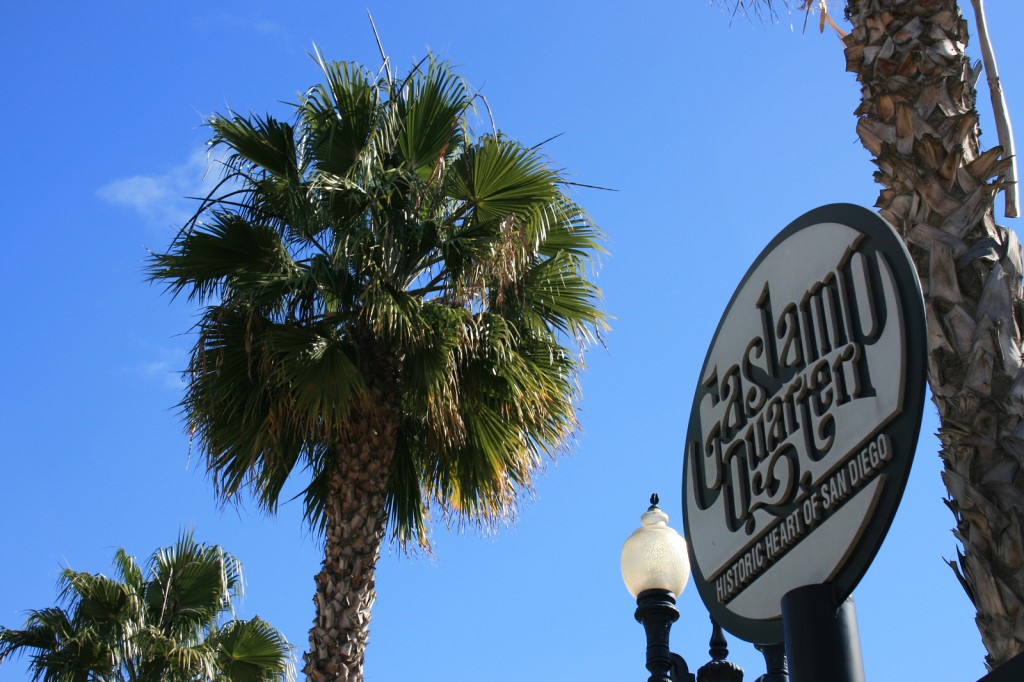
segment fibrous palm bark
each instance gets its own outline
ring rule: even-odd
[[[1024,375],[1021,352],[1022,308],[1021,249],[1015,233],[996,224],[993,212],[994,197],[1009,165],[1000,147],[981,152],[974,88],[980,74],[964,54],[969,32],[955,0],[847,0],[847,16],[855,28],[845,37],[847,70],[856,73],[863,90],[857,128],[862,143],[875,157],[877,181],[883,186],[877,205],[881,213],[904,237],[921,279],[928,314],[929,382],[939,413],[943,475],[963,552],[951,565],[977,609],[977,623],[992,667],[1024,650]]]
[[[329,494],[326,501],[325,556],[316,578],[316,614],[310,632],[310,646],[304,671],[310,682],[334,681],[361,682],[372,608],[376,599],[375,570],[386,529],[387,516],[385,500],[399,420],[395,391],[370,391],[370,398],[349,421],[347,438],[338,447],[338,468],[328,480]]]

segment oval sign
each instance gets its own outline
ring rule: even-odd
[[[837,203],[812,210],[786,227],[763,251],[742,280],[719,323],[703,365],[690,414],[683,470],[684,523],[695,583],[713,618],[736,636],[757,643],[782,642],[781,598],[791,589],[810,584],[832,583],[840,600],[850,595],[873,559],[891,523],[906,484],[920,426],[923,403],[926,354],[925,314],[919,280],[904,244],[887,222],[866,208]]]

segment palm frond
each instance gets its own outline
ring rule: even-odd
[[[306,433],[334,434],[344,422],[353,402],[365,389],[365,383],[358,366],[358,352],[353,343],[327,326],[306,327],[295,324],[277,324],[266,327],[264,339],[267,351],[264,355],[262,372],[281,387],[290,387],[290,420],[296,423],[296,429]]]
[[[326,62],[318,53],[317,59],[327,83],[312,87],[301,102],[300,113],[309,135],[309,144],[319,172],[341,177],[349,173],[371,141],[378,119],[378,87],[367,70],[353,63]]]
[[[177,295],[184,292],[190,300],[205,301],[221,297],[229,287],[233,295],[248,295],[258,300],[251,292],[270,288],[277,294],[288,286],[274,288],[273,284],[294,275],[297,269],[276,231],[266,226],[252,223],[237,215],[217,212],[213,214],[211,223],[183,235],[170,253],[154,255],[147,268],[150,279],[164,281],[172,294]]]
[[[166,636],[189,645],[198,640],[198,634],[215,623],[219,615],[230,609],[231,600],[242,588],[241,567],[237,560],[217,546],[205,546],[198,544],[189,532],[181,533],[175,545],[159,549],[150,560],[148,568],[151,576],[146,595],[150,623]]]
[[[218,669],[233,682],[267,682],[280,679],[293,680],[293,672],[290,663],[291,646],[280,632],[258,617],[245,621],[233,621],[226,624],[212,639],[219,660]]]
[[[480,221],[500,219],[510,215],[527,216],[558,199],[557,176],[539,153],[501,136],[486,136],[466,152],[453,166],[452,195],[473,205]]]
[[[210,143],[211,147],[224,146],[230,155],[227,162],[230,167],[253,169],[275,178],[288,179],[299,179],[303,174],[303,169],[298,166],[295,130],[290,123],[279,121],[271,116],[261,117],[254,115],[248,118],[216,116],[211,117],[207,123],[214,133]]]
[[[430,58],[425,77],[413,72],[400,92],[395,94],[397,101],[397,115],[401,126],[398,135],[398,146],[402,159],[409,169],[417,173],[421,179],[427,180],[437,172],[439,164],[445,162],[450,150],[462,148],[463,138],[461,120],[469,105],[469,93],[463,81],[453,72],[448,64]]]

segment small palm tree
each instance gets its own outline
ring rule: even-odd
[[[48,682],[269,682],[291,679],[290,647],[282,635],[258,617],[221,623],[221,617],[231,609],[231,598],[240,592],[242,576],[239,562],[219,547],[198,544],[186,533],[175,545],[157,550],[150,558],[145,573],[122,548],[114,556],[115,578],[65,569],[60,578],[60,598],[67,608],[53,607],[31,612],[22,630],[0,628],[0,663],[12,654],[29,653],[33,679]]]
[[[540,463],[560,450],[574,431],[580,354],[605,326],[597,287],[587,278],[601,235],[584,212],[562,191],[567,183],[539,152],[498,133],[474,137],[467,124],[475,98],[446,63],[425,59],[401,79],[376,75],[357,65],[326,62],[316,55],[327,82],[309,89],[296,105],[294,123],[267,116],[213,116],[211,144],[227,152],[223,190],[207,200],[166,253],[151,257],[151,277],[205,305],[192,354],[184,412],[221,498],[230,500],[247,487],[266,510],[275,510],[286,481],[303,469],[305,513],[310,524],[325,535],[325,559],[316,580],[316,610],[305,671],[311,680],[360,680],[374,590],[374,570],[388,525],[399,544],[425,545],[431,508],[451,519],[491,523],[506,517]]]

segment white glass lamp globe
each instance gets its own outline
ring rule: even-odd
[[[621,569],[624,582],[631,595],[635,598],[643,591],[653,589],[667,590],[677,597],[683,592],[690,575],[690,567],[685,539],[673,529],[667,525],[669,518],[656,504],[655,496],[651,508],[641,516],[642,525],[624,543],[621,556]]]

